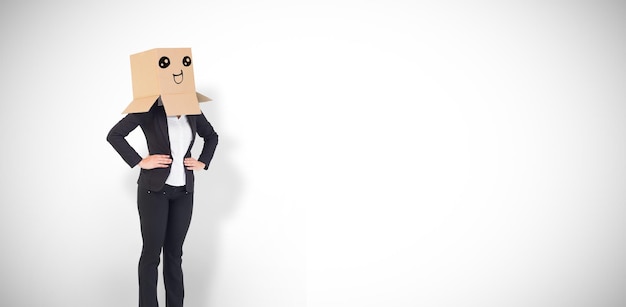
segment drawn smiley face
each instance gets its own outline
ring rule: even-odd
[[[172,64],[170,58],[166,56],[164,56],[159,59],[158,66],[162,69],[166,69]],[[184,74],[183,69],[180,69],[180,73],[176,74],[173,73],[172,76],[175,84],[181,84],[184,80]],[[182,65],[188,68],[191,64],[191,57],[189,56],[184,56],[182,59]]]

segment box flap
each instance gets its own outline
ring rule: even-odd
[[[199,102],[205,102],[212,101],[212,99],[197,92],[196,91],[196,95]]]
[[[138,98],[134,99],[122,113],[124,114],[131,113],[143,113],[149,111],[152,106],[155,102],[158,99],[159,95],[155,95],[146,97],[140,98]]]

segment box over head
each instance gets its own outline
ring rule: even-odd
[[[158,48],[130,55],[133,90],[133,100],[123,113],[142,113],[148,111],[160,96],[167,116],[201,114],[198,102],[211,101],[208,97],[196,92],[195,87],[191,48]]]

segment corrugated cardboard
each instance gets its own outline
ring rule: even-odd
[[[147,112],[160,96],[167,116],[200,114],[199,102],[211,101],[211,99],[195,91],[195,86],[193,68],[193,62],[190,48],[158,48],[130,55],[133,90],[133,100],[122,113],[140,113]]]

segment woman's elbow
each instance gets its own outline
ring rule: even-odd
[[[119,134],[114,132],[114,130],[112,130],[107,134],[106,139],[108,143],[112,144],[114,143],[117,138],[118,140],[120,136]]]

